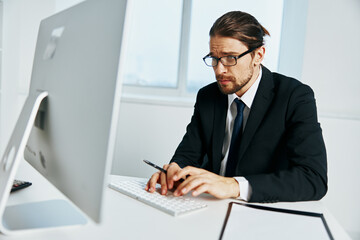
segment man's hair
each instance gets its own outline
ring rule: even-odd
[[[239,11],[231,11],[218,18],[215,22],[211,28],[209,33],[210,37],[216,36],[217,35],[225,37],[231,37],[237,39],[247,46],[250,49],[259,47],[264,45],[264,38],[266,35],[270,36],[269,32],[257,21],[255,17],[247,13]]]

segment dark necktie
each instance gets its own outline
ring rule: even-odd
[[[245,106],[243,102],[237,98],[233,101],[235,101],[237,108],[237,114],[234,123],[232,134],[230,147],[226,167],[225,176],[228,177],[233,177],[235,174],[235,170],[238,159],[237,158],[238,148],[240,147],[240,143],[242,134],[243,112]]]

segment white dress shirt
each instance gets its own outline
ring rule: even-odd
[[[228,94],[228,108],[226,122],[225,136],[223,144],[222,154],[223,158],[222,163],[221,161],[220,175],[225,176],[226,167],[229,151],[232,133],[235,117],[236,119],[237,111],[236,103],[234,103],[235,98],[239,98],[243,102],[245,105],[243,113],[243,130],[244,130],[251,108],[257,90],[259,85],[262,74],[262,69],[260,66],[260,71],[258,77],[253,84],[240,98],[235,94]],[[245,177],[239,176],[234,177],[239,184],[240,191],[240,195],[238,198],[242,200],[248,201],[250,199],[252,192],[251,187]]]

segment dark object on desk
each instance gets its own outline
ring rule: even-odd
[[[32,183],[30,182],[19,180],[17,180],[15,179],[12,186],[11,192],[13,192],[27,187],[32,185]]]

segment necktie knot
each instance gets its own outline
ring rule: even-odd
[[[237,116],[240,112],[241,114],[241,116],[244,109],[245,105],[240,99],[237,98],[233,101],[236,103],[237,109]]]

